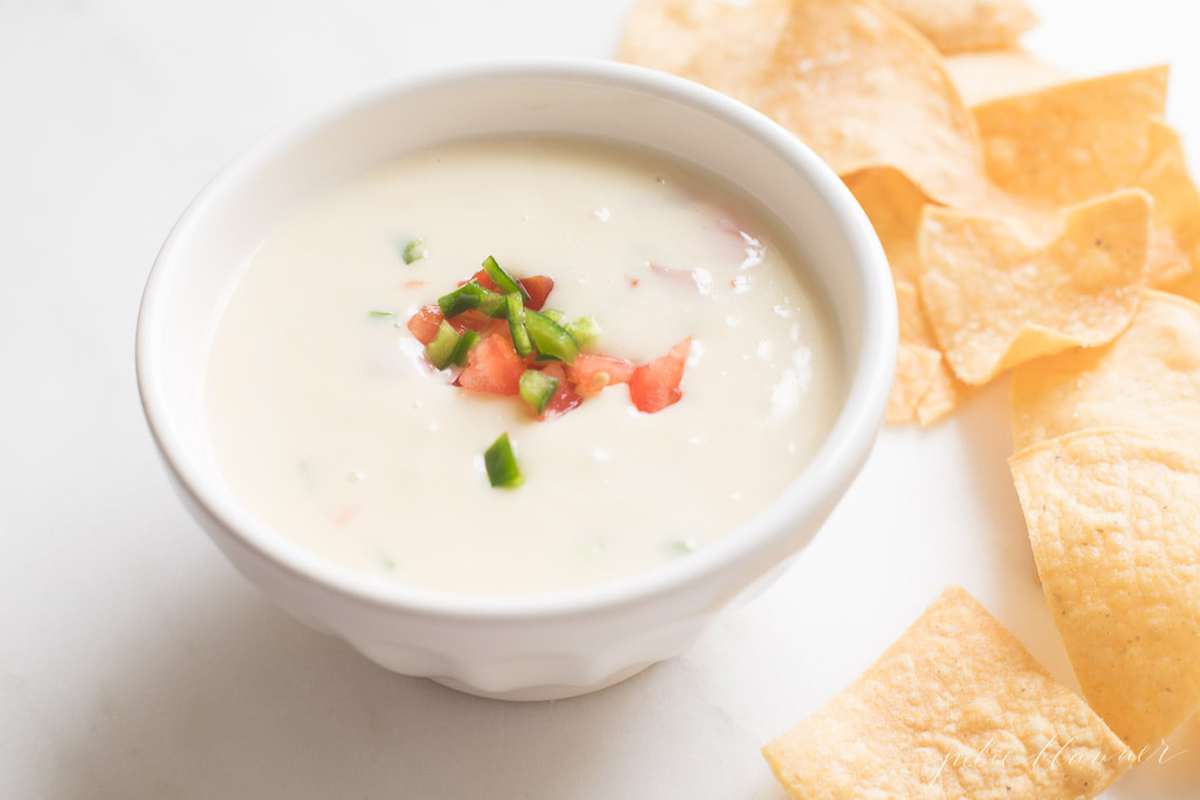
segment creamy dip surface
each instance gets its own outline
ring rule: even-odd
[[[217,327],[206,383],[212,441],[229,487],[251,511],[280,533],[329,560],[415,586],[471,594],[535,593],[575,588],[644,571],[704,547],[767,507],[802,470],[830,428],[844,396],[840,341],[827,311],[776,223],[756,203],[717,177],[651,153],[594,141],[551,138],[504,138],[451,143],[411,154],[334,191],[274,231],[250,260]],[[603,330],[592,349],[641,363],[661,356],[684,337],[694,337],[678,402],[654,414],[638,412],[625,385],[610,386],[569,413],[540,422],[517,397],[473,393],[451,385],[455,373],[431,369],[405,321],[473,274],[489,254],[517,277],[544,273],[557,282],[545,308],[594,317]],[[493,489],[484,470],[483,451],[507,430],[525,479],[518,489]],[[407,265],[401,254],[418,238],[425,256]]]

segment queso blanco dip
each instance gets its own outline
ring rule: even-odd
[[[334,191],[274,231],[248,262],[216,330],[206,385],[212,439],[227,482],[249,509],[281,534],[325,558],[395,581],[449,592],[483,594],[535,593],[575,588],[644,571],[707,546],[769,505],[804,468],[830,427],[843,397],[839,340],[816,289],[808,284],[785,236],[764,210],[722,179],[655,154],[586,139],[504,138],[456,142],[416,152]],[[480,270],[489,255],[501,272]]]

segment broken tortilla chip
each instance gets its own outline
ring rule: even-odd
[[[892,424],[917,422],[927,426],[949,413],[958,403],[960,389],[935,342],[923,313],[915,287],[907,281],[897,280],[895,286],[898,304],[900,335],[894,381],[887,407],[886,420]]]
[[[1144,188],[1156,200],[1147,279],[1152,286],[1165,286],[1190,274],[1200,239],[1200,199],[1188,173],[1181,144],[1173,131],[1159,119],[1165,106],[1168,71],[1164,66],[1057,84],[1053,87],[978,105],[974,110],[984,145],[989,173],[999,186],[1035,208],[1054,209],[1128,187]]]
[[[1043,440],[1092,427],[1126,427],[1158,436],[1169,442],[1188,443],[1200,454],[1200,305],[1180,297],[1147,289],[1131,325],[1111,344],[1102,348],[1076,349],[1020,366],[1014,373],[1011,398],[1014,447],[1019,450]]]
[[[1122,429],[1091,429],[1044,441],[1014,455],[1010,462],[1045,595],[1085,697],[1118,736],[1135,749],[1156,746],[1200,706],[1200,462],[1194,453],[1139,432]]]
[[[616,57],[623,61],[682,75],[745,100],[748,88],[754,85],[785,27],[792,0],[754,0],[748,3],[735,4],[722,0],[637,0],[629,14]]]
[[[857,680],[799,726],[763,748],[764,755],[778,779],[793,797],[851,800],[866,798],[958,798],[965,800],[1003,797],[1013,800],[1074,800],[1096,796],[1133,764],[1133,755],[1080,698],[1051,678],[1016,639],[962,588],[947,589],[885,653]]]
[[[1197,273],[1200,262],[1200,194],[1191,177],[1182,143],[1176,131],[1159,119],[1151,124],[1150,149],[1146,164],[1133,184],[1150,193],[1154,200],[1154,235],[1152,239],[1150,261],[1151,285],[1170,287],[1174,284],[1182,284]],[[1184,290],[1184,294],[1200,300],[1200,291],[1192,292]],[[1196,286],[1200,288],[1200,281],[1192,281]]]
[[[858,0],[794,0],[782,34],[750,103],[795,133],[843,176],[870,167],[890,166],[903,172],[928,198],[952,205],[974,203],[989,191],[974,122],[953,85],[936,50],[901,19],[875,3]]]
[[[867,169],[845,176],[844,181],[867,215],[883,246],[895,279],[915,283],[920,274],[917,250],[917,233],[926,199],[919,189],[899,170],[889,167]]]
[[[1001,98],[1037,91],[1069,80],[1065,73],[1023,50],[997,50],[993,51],[964,53],[946,58],[945,65],[955,85],[966,103],[971,106]]]
[[[1078,346],[1092,347],[1107,343],[1121,333],[1133,318],[1145,279],[1150,213],[1150,198],[1140,190],[1126,190],[1067,209],[1059,236],[1047,244],[1039,243],[1017,223],[927,206],[919,237],[921,299],[940,346],[956,376],[966,384],[981,385],[1016,364]]]
[[[1023,0],[883,0],[884,3],[912,25],[943,53],[956,53],[965,51],[998,49],[1013,46],[1021,36],[1037,24],[1037,17]]]
[[[1152,126],[1165,109],[1168,71],[1162,66],[1065,83],[1035,92],[986,102],[972,109],[982,138],[988,174],[1000,188],[1035,204],[1053,208],[1076,204],[1132,185],[1148,161]]]

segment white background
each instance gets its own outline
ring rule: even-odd
[[[625,2],[542,0],[404,2],[84,0],[0,0],[0,667],[0,796],[6,798],[289,798],[555,799],[780,798],[757,747],[794,724],[861,671],[947,583],[960,582],[984,602],[1062,681],[1074,682],[1041,596],[1005,461],[1010,447],[1003,385],[990,387],[935,431],[887,431],[865,473],[817,540],[773,590],[725,620],[687,655],[598,695],[558,703],[521,705],[485,701],[384,672],[337,642],[311,632],[274,610],[232,571],[175,502],[154,454],[137,402],[132,361],[135,314],[142,284],[160,242],[188,200],[222,165],[265,134],[396,77],[440,65],[496,56],[606,56],[613,50]],[[1030,43],[1065,66],[1091,72],[1167,60],[1175,64],[1172,115],[1200,155],[1200,70],[1194,5],[1177,0],[1041,2],[1045,24]],[[1192,753],[1130,774],[1106,797],[1163,800],[1200,796],[1200,722],[1193,720],[1175,739]]]

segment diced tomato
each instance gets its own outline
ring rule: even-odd
[[[542,275],[536,275],[518,280],[529,296],[525,303],[528,308],[539,311],[544,305],[546,300],[555,285],[552,278]],[[470,281],[474,281],[486,289],[499,292],[499,288],[492,280],[485,270],[480,270],[468,279],[457,282],[460,287]]]
[[[493,291],[499,291],[499,288],[493,281],[486,271],[481,269],[472,276],[469,280],[473,280],[484,288]]]
[[[473,330],[481,333],[487,331],[492,327],[493,319],[486,314],[476,309],[470,309],[456,315],[449,320],[451,325],[460,333],[464,330]]]
[[[554,395],[548,403],[542,417],[557,416],[562,415],[576,408],[583,402],[583,398],[576,392],[568,380],[563,365],[556,363],[551,363],[543,368],[542,372],[551,377],[555,378],[560,382]]]
[[[468,354],[468,364],[458,378],[458,385],[469,390],[504,395],[514,395],[518,393],[520,377],[525,368],[524,362],[517,354],[509,338],[499,335],[486,335]]]
[[[511,344],[512,340],[510,328],[507,319],[491,319],[487,326],[480,330],[481,336],[499,335],[505,337]]]
[[[552,278],[542,275],[528,277],[518,280],[529,296],[526,302],[526,306],[534,310],[541,310],[554,287],[554,282]]]
[[[637,367],[629,381],[631,400],[638,409],[647,413],[654,413],[677,402],[681,396],[679,385],[682,379],[692,340],[688,337],[673,347],[666,355]]]
[[[575,361],[567,370],[568,377],[578,393],[585,398],[598,393],[607,386],[628,382],[634,373],[635,365],[626,359],[601,354],[581,353],[576,357]]]
[[[425,305],[407,321],[407,327],[414,337],[423,344],[427,344],[435,338],[443,317],[439,307],[435,305]]]

